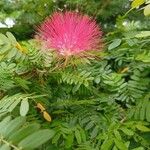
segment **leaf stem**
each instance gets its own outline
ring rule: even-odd
[[[4,142],[3,143],[8,145],[14,149],[15,150],[21,150],[21,148],[19,148],[12,144],[7,141],[1,136],[0,138],[0,142]]]

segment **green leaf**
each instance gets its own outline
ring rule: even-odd
[[[138,147],[133,149],[131,150],[144,150],[144,148],[142,147]]]
[[[128,129],[124,127],[121,128],[121,129],[125,134],[129,136],[133,136],[134,134],[134,132],[133,131]]]
[[[70,148],[73,144],[74,140],[74,134],[72,134],[74,133],[70,134],[66,137],[65,146],[66,148]]]
[[[0,122],[0,134],[2,134],[4,130],[4,127],[6,127],[6,125],[10,122],[11,118],[12,117],[8,116],[7,117],[3,119],[4,120]]]
[[[16,44],[16,42],[17,42],[15,38],[11,32],[7,32],[6,34],[10,41],[14,44]]]
[[[0,40],[0,45],[6,44],[5,43],[1,38]]]
[[[82,140],[84,143],[86,140],[86,136],[85,129],[84,131],[81,127],[80,130],[80,132]]]
[[[17,99],[7,107],[10,107],[8,108],[8,112],[12,112],[13,109],[20,103],[21,99]]]
[[[43,130],[41,130],[34,133],[28,136],[19,143],[18,146],[23,148],[24,149],[33,149],[38,147],[49,140],[50,139],[54,136],[54,132],[53,130],[45,129]]]
[[[0,150],[11,150],[11,147],[7,144],[3,144],[0,148]]]
[[[79,130],[77,128],[75,131],[75,136],[78,144],[81,144],[81,135]]]
[[[23,79],[19,77],[15,77],[14,80],[18,86],[19,86],[27,90],[29,90],[29,89],[28,85],[32,83],[27,80]]]
[[[4,34],[0,33],[0,40],[6,42],[4,43],[9,43],[10,41],[9,40]]]
[[[91,129],[94,125],[93,121],[89,122],[85,127],[85,130],[87,130]]]
[[[95,83],[99,84],[100,82],[100,77],[97,77],[94,79]]]
[[[126,141],[128,142],[125,142],[126,147],[129,149],[130,141]]]
[[[61,133],[59,132],[57,133],[56,133],[52,140],[53,145],[54,144],[58,142],[60,137],[61,137]]]
[[[128,150],[128,149],[124,143],[122,141],[115,138],[114,140],[115,144],[119,150]]]
[[[150,101],[147,105],[146,110],[146,119],[149,123],[150,121]]]
[[[12,48],[8,54],[7,53],[7,58],[10,59],[14,57],[17,53],[17,52],[16,48]]]
[[[5,53],[11,49],[12,48],[11,44],[5,44],[4,47],[3,45],[1,49],[0,47],[0,55],[4,54]]]
[[[144,102],[142,104],[140,111],[140,120],[142,120],[143,121],[146,117],[146,108],[149,102],[148,100],[144,100]]]
[[[150,4],[148,5],[144,8],[144,15],[146,16],[150,16]]]
[[[32,133],[33,133],[39,129],[40,127],[40,125],[35,123],[33,124],[31,124],[23,128],[22,128],[16,132],[11,135],[10,135],[8,139],[11,141],[15,142],[13,143],[18,143],[19,142],[24,138],[31,134]]]
[[[7,69],[11,69],[10,70],[15,68],[16,66],[16,64],[15,63],[11,63],[11,64],[7,66]]]
[[[114,142],[112,138],[108,139],[106,139],[103,143],[101,147],[101,150],[111,150]]]
[[[135,0],[131,3],[131,7],[134,8],[135,8],[141,5],[146,1],[144,0]]]
[[[137,126],[136,124],[136,128],[141,131],[144,132],[150,132],[150,128],[147,127],[143,125],[138,124]]]
[[[135,46],[135,44],[134,40],[130,39],[128,39],[125,41],[129,44],[128,45],[132,47],[134,44]]]
[[[80,123],[83,125],[88,123],[90,120],[88,117],[84,117],[86,118],[82,119]]]
[[[150,36],[150,31],[141,31],[141,32],[135,35],[135,37],[139,38],[146,37]]]
[[[91,135],[91,139],[95,138],[97,135],[99,131],[99,129],[96,125],[95,128],[92,130]]]
[[[112,150],[118,150],[118,149],[115,145]]]
[[[7,112],[1,112],[0,114],[0,118],[7,114]]]
[[[24,99],[21,101],[20,112],[21,117],[22,116],[26,116],[27,112],[28,114],[29,108],[29,104],[28,99]]]
[[[3,136],[6,137],[10,136],[11,134],[17,130],[25,123],[26,119],[25,117],[18,117],[13,120],[9,122],[9,123],[4,130]]]
[[[119,132],[120,131],[114,130],[114,134],[115,136],[118,140],[122,140],[122,138]]]
[[[109,45],[108,50],[111,50],[117,47],[121,44],[121,39],[116,39]]]

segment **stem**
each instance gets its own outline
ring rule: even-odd
[[[5,140],[4,140],[2,136],[0,138],[0,142],[4,142],[3,143],[8,145],[14,149],[15,150],[21,150],[21,148],[19,148]]]
[[[129,14],[131,10],[132,12],[133,8],[131,8],[131,9],[127,11],[123,17],[124,19],[127,15],[128,14]]]

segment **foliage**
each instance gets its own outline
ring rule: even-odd
[[[137,6],[142,6],[146,8],[149,4],[149,1],[141,1],[134,0],[131,4],[131,10],[123,16],[117,16],[125,12],[114,6],[126,4],[126,2],[118,1],[111,1],[107,7],[113,7],[116,12],[110,13],[104,9],[104,1],[101,1],[102,7],[102,23],[114,26],[115,30],[107,33],[104,39],[105,46],[103,51],[99,51],[95,53],[91,53],[86,57],[78,56],[65,60],[55,55],[55,53],[50,51],[46,52],[40,50],[40,45],[33,39],[26,40],[18,42],[12,33],[0,34],[0,145],[0,149],[8,150],[13,149],[19,150],[23,149],[56,150],[64,150],[68,149],[87,150],[141,150],[150,149],[150,145],[149,141],[150,137],[150,81],[149,77],[150,73],[150,54],[149,47],[150,43],[148,25],[144,26],[144,22],[139,24],[136,20],[132,20],[134,15],[138,18],[143,15],[142,11],[137,12],[137,15],[133,14]],[[45,7],[49,8],[53,6],[53,2],[39,1],[35,4],[33,0],[29,1],[20,1],[10,9],[14,10],[24,4],[24,11],[28,11],[26,18],[30,17],[33,20],[27,20],[33,25],[41,21],[52,10],[46,9],[44,12]],[[56,6],[70,5],[72,10],[78,4],[82,6],[80,10],[87,10],[92,15],[95,7],[99,11],[98,1],[84,1],[85,3],[81,4],[82,1],[78,0],[72,1],[68,0],[66,1],[58,1],[54,2]],[[5,7],[3,4],[6,0],[0,1],[0,7],[3,7],[2,13],[10,14],[14,11],[9,11],[8,7],[10,4],[8,1]],[[18,22],[21,16],[25,19],[25,14],[18,9]],[[116,17],[116,24],[111,20],[109,24],[108,20],[112,17],[112,15]],[[138,20],[147,22],[147,15]],[[46,6],[42,5],[40,9],[38,4],[44,2],[48,4]],[[21,39],[22,34],[18,31],[17,39]],[[97,19],[99,22],[101,12],[97,13]],[[36,13],[33,16],[33,11],[39,11]],[[93,6],[90,11],[89,5]],[[29,4],[32,10],[28,9]],[[21,18],[20,22],[24,21]]]
[[[144,14],[145,16],[149,16],[150,14],[150,9],[149,11],[150,6],[149,2],[150,4],[150,1],[148,0],[146,2],[143,0],[134,0],[131,4],[131,9],[133,9],[140,6],[145,2],[145,4],[147,4],[144,8]]]
[[[54,131],[53,130],[45,129],[40,130],[40,125],[35,123],[32,123],[28,124],[25,119],[24,117],[18,117],[12,120],[10,116],[5,117],[0,123],[0,139],[1,145],[0,149],[4,150],[8,150],[12,149],[16,150],[27,149],[34,149],[38,147],[48,140],[54,135]]]

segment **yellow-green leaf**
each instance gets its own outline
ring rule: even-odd
[[[137,126],[136,124],[136,128],[141,131],[146,132],[150,132],[150,129],[147,127],[143,125],[138,124]]]
[[[144,8],[144,15],[146,16],[150,16],[150,4],[148,5]]]
[[[125,134],[129,136],[133,136],[134,134],[135,133],[131,130],[127,128],[123,127],[121,129]]]
[[[135,35],[135,37],[139,38],[146,37],[150,36],[150,31],[141,31],[141,32]]]
[[[15,38],[11,32],[7,32],[6,34],[9,39],[12,43],[13,44],[15,44],[17,42]]]
[[[135,0],[131,3],[131,7],[134,8],[135,8],[141,5],[146,1],[142,0]]]
[[[101,147],[101,150],[111,150],[114,142],[112,138],[108,139],[106,139],[103,143]]]
[[[118,148],[120,149],[118,150],[128,150],[128,149],[124,143],[122,141],[115,138],[114,140],[115,144],[117,147]]]
[[[145,4],[150,4],[150,0],[146,0]]]

